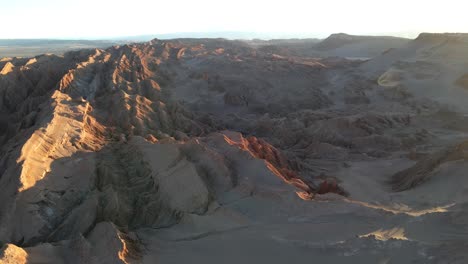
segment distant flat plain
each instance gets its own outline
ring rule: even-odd
[[[67,51],[91,48],[106,48],[118,44],[125,43],[122,41],[98,40],[59,40],[37,39],[0,39],[0,58],[7,57],[30,57],[42,54],[51,53],[60,55]]]

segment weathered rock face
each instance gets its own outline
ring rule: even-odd
[[[364,178],[370,172],[392,178],[393,190],[408,190],[431,178],[431,173],[445,163],[467,160],[464,145],[438,152],[434,151],[457,143],[438,136],[442,132],[465,133],[464,115],[450,114],[441,104],[426,100],[406,89],[410,78],[423,82],[434,79],[443,67],[434,62],[401,62],[371,77],[361,72],[369,64],[340,58],[322,59],[282,56],[271,52],[278,49],[256,48],[243,42],[220,40],[154,40],[148,43],[117,46],[104,50],[88,50],[67,53],[63,56],[45,55],[30,59],[4,59],[0,61],[0,235],[0,261],[7,263],[26,263],[30,260],[49,263],[152,263],[146,257],[172,243],[178,245],[231,231],[243,239],[266,242],[272,248],[283,250],[282,244],[314,246],[301,236],[320,237],[322,228],[314,225],[329,221],[333,229],[341,230],[339,243],[327,244],[337,257],[346,255],[350,243],[365,243],[348,231],[355,228],[364,234],[380,234],[369,229],[388,219],[387,225],[398,223],[410,225],[415,222],[396,215],[419,216],[448,209],[438,204],[434,209],[414,209],[384,204],[395,197],[386,190],[388,179]],[[350,217],[353,227],[346,230],[336,221],[343,215]],[[410,247],[415,253],[429,243],[414,243]],[[461,209],[450,221],[456,222],[466,217]],[[385,246],[370,243],[365,254]],[[355,220],[354,215],[365,215],[367,221]],[[380,173],[381,165],[361,166],[385,163],[385,173]],[[273,231],[278,224],[282,232]]]
[[[468,41],[468,34],[464,33],[421,33],[416,39],[417,42],[445,42],[447,41],[452,42],[456,42],[461,41],[459,42],[464,42]]]
[[[457,85],[465,89],[468,89],[468,74],[464,74],[464,75],[457,79],[456,81],[456,85]]]
[[[445,163],[448,163],[453,161],[468,160],[468,142],[464,142],[431,154],[423,158],[413,166],[397,173],[392,176],[391,182],[392,186],[395,191],[404,191],[415,187],[423,183],[429,179],[437,168]]]
[[[0,259],[1,257],[0,263],[5,264],[26,264],[28,256],[26,252],[21,248],[11,244],[5,244],[0,250]]]
[[[225,74],[231,70],[230,63],[237,63],[232,74],[240,75],[243,68],[259,58],[256,51],[241,43],[224,42],[220,43],[164,42],[156,40],[149,43],[96,50],[67,53],[63,56],[40,56],[30,60],[12,59],[2,63],[0,82],[1,133],[0,185],[2,189],[0,211],[0,241],[26,247],[61,241],[75,241],[81,234],[86,236],[83,246],[90,243],[99,248],[105,247],[106,240],[100,240],[103,231],[112,245],[104,255],[96,250],[87,250],[84,257],[97,263],[127,262],[129,232],[141,228],[159,228],[174,225],[186,214],[204,214],[212,204],[238,185],[248,183],[239,176],[239,170],[244,170],[241,159],[252,160],[251,169],[263,171],[277,186],[290,184],[311,195],[316,191],[299,177],[300,167],[264,140],[238,135],[243,146],[239,148],[231,146],[231,140],[217,142],[213,145],[189,139],[200,135],[205,142],[211,142],[209,132],[219,131],[219,125],[201,116],[208,117],[210,105],[234,105],[255,111],[277,92],[278,86],[265,83],[252,75],[252,79],[243,81]],[[260,59],[272,73],[289,74],[292,66],[306,73],[308,65]],[[224,100],[202,103],[203,91],[186,106],[190,87],[198,87],[207,86],[220,88],[207,90],[211,94],[205,99],[224,98]],[[313,88],[309,96],[317,102],[312,108],[318,108],[331,104],[318,88]],[[5,260],[25,258],[27,254],[11,245],[5,249]],[[197,76],[193,71],[198,63],[197,70],[221,68],[220,75],[211,78],[212,70],[189,84],[183,83]],[[303,77],[296,85],[297,92],[287,100],[299,100],[299,91],[317,80]],[[277,109],[282,112],[290,107],[286,105]],[[262,85],[263,92],[257,91],[257,83]],[[235,82],[245,88],[236,90]],[[290,92],[280,91],[283,97]],[[230,154],[220,151],[227,148]],[[262,185],[248,180],[249,184]],[[233,98],[230,93],[240,94]],[[201,115],[196,114],[197,105]]]

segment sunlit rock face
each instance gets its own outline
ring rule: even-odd
[[[62,56],[44,55],[33,58],[7,58],[0,61],[0,263],[181,263],[190,261],[212,263],[281,263],[293,259],[341,263],[348,261],[362,263],[409,263],[438,263],[447,252],[463,259],[462,250],[448,246],[466,238],[457,231],[467,218],[464,173],[468,166],[464,136],[468,129],[461,96],[467,91],[462,86],[467,62],[449,52],[454,47],[458,55],[468,51],[459,44],[465,40],[460,35],[422,36],[413,41],[390,39],[397,46],[368,61],[304,56],[307,52],[328,55],[334,52],[348,52],[352,58],[357,44],[379,48],[388,38],[368,38],[338,34],[315,47],[307,42],[249,42],[208,39],[155,40],[145,43],[71,52]],[[430,227],[423,230],[419,221]],[[441,37],[450,39],[441,45]]]

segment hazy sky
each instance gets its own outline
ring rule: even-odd
[[[101,38],[182,32],[215,32],[228,31],[251,32],[285,32],[296,34],[323,37],[336,32],[344,32],[352,34],[415,34],[421,32],[468,32],[467,0],[388,0],[384,1],[372,0],[283,0],[279,1],[247,0],[131,0],[0,0],[0,16],[2,24],[0,31],[0,38]]]

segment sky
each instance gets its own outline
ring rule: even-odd
[[[340,32],[364,35],[393,35],[413,37],[422,32],[468,32],[468,0],[388,0],[384,1],[372,0],[247,0],[124,0],[0,0],[0,18],[2,22],[0,29],[0,39],[13,38],[101,39],[116,38],[129,36],[152,35],[185,32],[248,32],[262,34],[279,34],[303,37],[325,37],[331,34]]]

